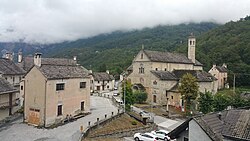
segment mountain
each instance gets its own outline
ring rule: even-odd
[[[191,32],[198,36],[207,31],[208,31],[220,25],[212,23],[201,23],[197,24],[191,23],[193,24],[183,24],[171,26],[159,26],[152,28],[147,28],[140,30],[135,30],[127,32],[118,31],[108,34],[104,34],[96,36],[91,38],[78,40],[73,42],[62,43],[60,50],[52,51],[47,55],[54,57],[72,57],[73,55],[77,55],[80,64],[86,67],[86,68],[96,70],[94,71],[109,69],[112,73],[116,73],[118,74],[131,64],[132,59],[138,52],[141,48],[143,43],[146,49],[164,51],[173,51],[180,45],[184,44]]]
[[[213,29],[199,36],[197,36],[197,40],[196,55],[199,61],[201,61],[204,65],[205,70],[209,70],[213,64],[222,65],[220,64],[226,63],[230,71],[229,80],[230,84],[233,84],[233,72],[236,77],[236,86],[250,86],[250,17],[248,16],[244,18],[242,18],[238,21],[234,22],[233,21],[229,22],[222,26]],[[184,46],[180,46],[176,48],[180,52],[186,52]]]

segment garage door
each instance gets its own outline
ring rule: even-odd
[[[30,108],[29,114],[28,123],[36,125],[39,125],[40,121],[40,111],[41,110],[37,109]]]

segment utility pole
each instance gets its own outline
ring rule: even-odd
[[[125,71],[123,80],[124,82],[124,103],[123,103],[124,105],[124,114],[126,110],[125,109],[126,108],[125,103],[126,89],[126,73]]]
[[[233,85],[233,91],[235,95],[235,74],[234,72],[234,76],[233,80],[234,78],[233,82],[234,80]]]

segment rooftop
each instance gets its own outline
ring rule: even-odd
[[[0,78],[0,94],[4,94],[13,92],[17,92],[18,90],[13,87],[8,81],[1,77]]]
[[[25,74],[25,71],[22,69],[12,61],[8,59],[2,58],[0,58],[0,74],[13,75],[20,75]]]
[[[113,76],[106,72],[94,72],[93,75],[95,81],[111,81],[115,79]]]
[[[156,62],[174,63],[193,64],[198,66],[202,66],[202,64],[198,61],[196,60],[195,64],[189,59],[188,58],[188,57],[183,54],[176,53],[164,52],[154,51],[144,50],[144,52],[148,57],[151,61]]]

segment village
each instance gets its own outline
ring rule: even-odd
[[[79,65],[78,56],[72,56],[72,59],[66,58],[44,58],[42,53],[36,53],[31,56],[23,56],[22,51],[18,51],[16,60],[13,52],[8,52],[0,60],[0,140],[7,140],[16,141],[20,140],[51,141],[57,141],[102,140],[115,138],[113,140],[143,140],[143,138],[154,138],[166,140],[178,140],[182,141],[193,140],[248,140],[250,136],[249,131],[249,120],[250,113],[249,109],[228,107],[219,112],[213,112],[203,113],[199,111],[199,106],[198,99],[201,93],[210,93],[214,96],[220,89],[229,89],[227,61],[222,64],[214,64],[208,72],[203,70],[203,64],[196,60],[196,38],[192,33],[187,39],[187,53],[183,54],[150,50],[146,50],[143,45],[138,53],[134,58],[129,67],[120,74],[120,79],[116,80],[112,74],[107,70],[104,72],[95,72],[88,70],[83,66]],[[186,82],[182,80],[186,77],[193,78],[195,84],[197,84],[197,94],[189,110],[187,106],[190,99],[184,98],[180,87]],[[131,92],[142,96],[134,100],[130,100]],[[124,129],[118,129],[109,126],[115,123]],[[122,119],[124,123],[120,125],[116,122]],[[190,83],[192,79],[187,79]]]

